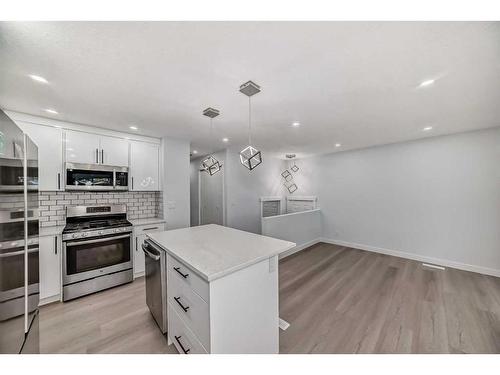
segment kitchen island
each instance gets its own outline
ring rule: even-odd
[[[148,234],[152,241],[167,253],[166,278],[167,276],[168,336],[180,353],[279,353],[278,267],[278,255],[296,246],[293,242],[284,241],[213,224],[201,226]]]

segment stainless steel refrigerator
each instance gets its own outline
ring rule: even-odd
[[[39,353],[38,318],[39,288],[39,245],[38,194],[38,148],[31,139],[0,109],[0,353]]]

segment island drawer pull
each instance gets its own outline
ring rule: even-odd
[[[174,297],[174,299],[184,311],[185,312],[187,312],[189,308],[189,306],[186,306],[186,307],[180,302],[180,298],[182,297]]]
[[[178,343],[182,350],[183,350],[184,354],[188,354],[190,352],[190,348],[185,349],[181,342],[180,343],[180,338],[183,336],[174,336],[175,339]]]
[[[178,273],[184,278],[186,278],[190,275],[188,274],[184,274],[180,271],[180,267],[174,267],[173,269]]]
[[[158,229],[160,227],[157,226],[155,227],[144,228],[143,231],[152,230]]]

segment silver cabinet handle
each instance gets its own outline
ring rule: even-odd
[[[101,164],[104,164],[104,151],[105,150],[101,149]]]
[[[97,147],[96,150],[96,163],[99,164],[99,151]]]
[[[136,243],[135,250],[137,253],[138,249],[138,238],[136,235],[135,240],[135,245]]]
[[[57,175],[58,190],[62,189],[61,188],[61,180],[60,178],[61,176],[59,172]]]
[[[143,231],[152,230],[158,229],[158,227],[152,227],[148,228],[144,228]]]
[[[134,177],[131,177],[131,179],[132,191],[134,188]]]
[[[56,235],[54,238],[54,251],[57,256],[58,250],[58,243],[57,239],[58,239]]]

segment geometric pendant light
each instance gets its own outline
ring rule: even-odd
[[[293,179],[293,175],[290,173],[288,169],[284,170],[281,174],[285,181],[284,180],[284,185],[291,194],[295,192],[298,188]],[[289,168],[295,173],[300,169],[295,165],[295,161],[293,165]],[[286,154],[286,159],[291,159],[295,158],[296,154]]]
[[[218,160],[212,154],[203,160],[201,164],[201,169],[206,171],[209,175],[213,175],[221,170],[222,166]],[[212,140],[212,130],[213,126],[212,123],[212,119],[219,115],[221,113],[216,109],[209,107],[203,111],[203,115],[204,115],[210,118],[210,143]]]
[[[248,81],[240,86],[239,91],[244,94],[248,96],[249,102],[249,114],[248,137],[248,146],[241,150],[239,155],[241,164],[250,170],[252,170],[256,167],[262,163],[262,156],[261,152],[251,145],[251,97],[261,91],[261,87],[251,81]]]

